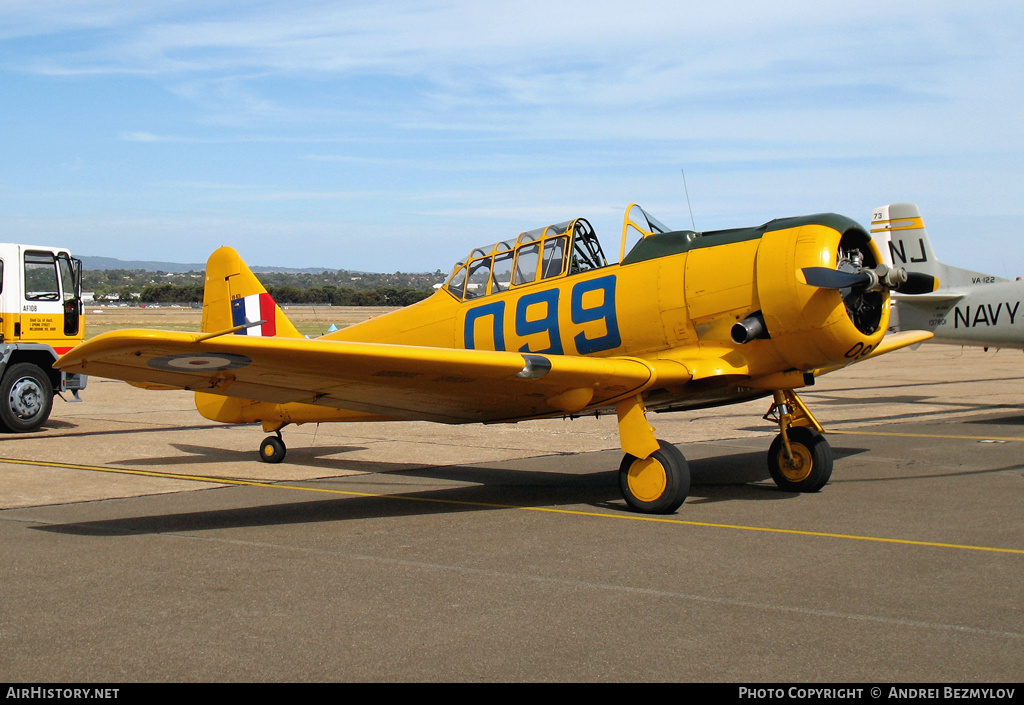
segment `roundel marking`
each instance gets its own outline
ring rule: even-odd
[[[231,353],[212,353],[208,354],[180,354],[164,356],[149,360],[147,364],[156,369],[179,372],[186,371],[216,371],[241,368],[251,364],[251,359],[245,356]]]

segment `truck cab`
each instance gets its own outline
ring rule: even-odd
[[[68,250],[56,247],[0,243],[0,430],[23,433],[35,431],[48,419],[55,394],[70,392],[77,401],[79,391],[85,387],[86,377],[54,370],[52,364],[56,359],[83,341],[85,323],[81,288],[82,269],[80,260],[73,258]]]

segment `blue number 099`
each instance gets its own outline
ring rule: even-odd
[[[607,276],[577,283],[572,289],[570,299],[570,320],[576,326],[604,321],[604,333],[588,339],[586,332],[580,332],[573,337],[577,353],[584,355],[619,347],[621,343],[615,305],[616,276]],[[533,351],[528,344],[520,346],[520,352],[563,354],[563,347],[558,320],[559,289],[551,289],[524,294],[517,302],[514,321],[516,335],[522,338],[542,333],[547,333],[547,347]],[[475,332],[478,320],[490,318],[494,350],[506,350],[503,332],[505,308],[504,301],[495,301],[470,309],[467,313],[464,326],[464,341],[466,350],[475,348]],[[542,344],[542,339],[535,339],[537,344]],[[594,302],[600,297],[600,303]]]

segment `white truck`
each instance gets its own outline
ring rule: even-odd
[[[0,243],[0,431],[25,433],[37,430],[47,421],[52,408],[54,395],[69,392],[79,401],[78,392],[86,386],[86,376],[61,372],[53,369],[52,362],[83,341],[85,322],[81,288],[82,278],[81,261],[73,258],[68,250],[55,247]]]

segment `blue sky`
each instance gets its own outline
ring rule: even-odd
[[[1005,276],[1024,276],[1024,252],[1018,232],[1024,209],[1022,110],[1024,106],[1024,7],[1018,2],[714,2],[458,2],[220,2],[216,0],[126,3],[122,0],[5,0],[0,6],[0,227],[2,240],[69,245],[77,254],[201,263],[218,245],[233,245],[250,264],[383,271],[446,271],[473,248],[580,215],[592,221],[610,257],[617,257],[623,211],[635,201],[671,227],[691,227],[681,172],[684,168],[697,230],[754,225],[779,217],[835,210],[867,224],[874,206],[907,200],[919,204],[938,255],[945,262]]]

